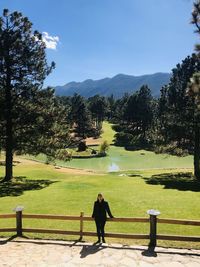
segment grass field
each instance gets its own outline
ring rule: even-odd
[[[111,146],[108,157],[104,158],[77,160],[74,159],[70,162],[57,162],[57,164],[82,169],[82,170],[62,168],[58,169],[53,166],[22,158],[15,158],[14,175],[18,180],[14,184],[6,186],[0,183],[0,214],[12,212],[13,208],[17,205],[23,205],[26,213],[49,214],[79,215],[82,210],[87,217],[91,215],[94,201],[98,192],[102,192],[110,204],[111,210],[115,217],[149,217],[145,212],[149,209],[158,209],[161,213],[160,218],[167,218],[192,219],[200,220],[200,184],[193,180],[192,171],[192,157],[178,157],[166,155],[157,155],[152,152],[144,151],[136,151],[132,152],[124,150],[123,148]],[[74,222],[51,221],[45,220],[27,220],[23,223],[25,227],[51,228],[73,230],[79,230],[79,222]],[[106,226],[106,231],[112,232],[129,233],[149,233],[149,225],[140,223],[120,223],[108,222]],[[200,227],[171,225],[164,224],[158,226],[158,233],[166,234],[187,235],[193,235],[200,236]],[[158,241],[158,245],[200,248],[200,243]],[[111,143],[114,133],[109,124],[104,124],[105,129],[103,138]],[[75,239],[77,237],[72,237],[42,234],[29,234],[28,236],[51,238]],[[118,240],[108,239],[107,242],[120,242],[126,244],[132,243],[144,244],[148,244],[148,241],[138,240]],[[9,227],[14,226],[15,222],[10,219],[5,220],[0,220],[0,227]],[[93,222],[84,222],[84,230],[95,231],[95,226]],[[0,178],[4,175],[4,166],[0,166]],[[115,172],[107,172],[110,166],[114,166]],[[84,239],[88,241],[95,241],[95,238],[85,237]],[[39,155],[38,160],[45,161],[44,155]],[[88,172],[83,169],[91,169],[93,172]]]
[[[112,128],[110,123],[106,122],[103,122],[103,132],[101,138],[101,140],[108,140],[106,141],[110,144],[114,143],[113,142],[115,132]]]
[[[113,213],[115,217],[147,217],[146,211],[152,208],[161,210],[161,218],[199,219],[200,215],[200,210],[199,206],[200,198],[200,186],[191,180],[191,175],[182,170],[176,170],[181,176],[176,176],[175,170],[156,170],[134,171],[126,172],[127,176],[120,176],[120,173],[100,174],[73,173],[67,172],[63,169],[56,169],[52,166],[30,161],[22,160],[22,162],[17,164],[14,168],[15,177],[27,179],[25,187],[23,183],[7,187],[0,185],[0,213],[10,213],[16,205],[24,205],[26,213],[79,215],[81,211],[90,216],[92,212],[93,203],[98,192],[103,192],[106,198],[109,202]],[[54,228],[79,230],[79,223],[69,222],[56,221],[36,220],[27,220],[24,225],[28,227]],[[137,223],[129,224],[109,222],[106,227],[106,231],[118,232],[149,233],[149,225]],[[181,226],[171,226],[166,224],[158,227],[159,233],[194,235],[200,235],[200,231],[199,227]],[[158,244],[174,246],[200,247],[198,244],[178,242],[169,242],[165,241]],[[0,220],[0,227],[13,225],[15,221],[9,220]],[[124,243],[132,243],[147,244],[149,241],[137,241],[117,240]],[[94,223],[85,223],[85,230],[95,230]],[[38,235],[34,234],[35,237],[58,238],[63,238],[62,236]],[[0,176],[3,176],[4,167],[0,166]],[[85,238],[85,240],[96,240],[93,238]],[[66,239],[70,237],[63,237]]]

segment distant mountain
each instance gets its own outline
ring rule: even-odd
[[[117,75],[112,78],[107,78],[96,80],[89,79],[82,82],[70,82],[63,86],[59,86],[55,87],[56,95],[65,96],[72,96],[75,92],[85,97],[89,97],[93,96],[97,94],[104,96],[110,96],[112,93],[117,99],[125,94],[123,93],[132,93],[139,89],[144,84],[148,85],[152,92],[152,95],[159,96],[161,87],[166,84],[168,84],[171,76],[169,73],[156,73],[154,74],[138,76],[135,76],[120,74]]]

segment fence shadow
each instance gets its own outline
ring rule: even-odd
[[[156,185],[161,185],[165,186],[162,188],[167,189],[176,189],[182,191],[189,191],[200,192],[200,182],[196,180],[196,179],[192,173],[190,172],[182,172],[178,173],[165,173],[153,175],[149,178],[147,178],[143,177],[143,178],[147,184]]]
[[[144,250],[141,254],[146,257],[157,257],[157,253],[155,251],[155,246],[150,246],[149,244],[148,249]]]
[[[150,247],[142,246],[142,247],[137,245],[133,246],[125,245],[118,247],[120,246],[108,245],[109,244],[104,245],[100,244],[97,245],[93,244],[89,245],[84,244],[84,241],[80,242],[77,240],[61,240],[45,239],[41,239],[37,238],[33,239],[28,239],[30,238],[26,236],[22,236],[24,237],[18,240],[16,235],[14,235],[4,240],[0,241],[0,245],[4,245],[10,242],[20,243],[27,244],[27,245],[31,243],[33,244],[46,246],[47,245],[54,245],[56,250],[56,246],[73,247],[82,247],[82,248],[79,254],[80,254],[80,258],[83,258],[88,256],[89,255],[94,254],[103,249],[123,250],[132,251],[140,251],[142,256],[147,257],[156,257],[159,255],[169,255],[192,256],[199,256],[199,253],[195,250],[187,249],[187,251],[184,249],[178,247],[174,248],[166,247]]]
[[[0,240],[0,245],[4,245],[13,240],[18,236],[16,235],[14,235],[6,239]]]
[[[25,176],[17,176],[19,177],[15,177],[13,181],[1,183],[1,179],[0,182],[0,197],[13,196],[19,196],[23,194],[25,192],[23,191],[36,190],[40,190],[48,186],[53,183],[57,182],[58,181],[54,181],[45,179],[39,180],[35,180],[27,179],[27,177]],[[3,177],[0,178],[3,179]]]

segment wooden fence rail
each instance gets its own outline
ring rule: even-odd
[[[84,236],[96,236],[96,232],[90,232],[84,231],[84,222],[89,221],[93,221],[93,218],[84,215],[81,211],[80,216],[58,215],[31,214],[23,214],[22,209],[18,208],[15,214],[0,214],[0,219],[6,219],[15,218],[16,222],[16,228],[1,228],[0,232],[16,232],[17,236],[21,236],[25,233],[43,233],[56,234],[71,235],[75,235],[79,236],[80,241]],[[157,234],[157,223],[168,224],[189,225],[196,226],[200,226],[200,221],[192,220],[166,219],[160,219],[154,214],[150,214],[149,218],[139,218],[141,217],[133,218],[118,218],[108,219],[108,221],[116,223],[120,222],[125,223],[148,223],[150,227],[150,234],[135,234],[113,233],[106,233],[104,236],[114,238],[137,239],[149,239],[150,243],[148,244],[151,246],[156,246],[158,240],[188,241],[195,242],[200,242],[200,236],[196,236],[164,235]],[[80,226],[79,231],[69,231],[57,229],[51,229],[29,228],[23,228],[23,219],[40,219],[59,220],[80,221]]]

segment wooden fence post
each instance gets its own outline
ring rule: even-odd
[[[161,213],[157,210],[150,209],[152,210],[148,210],[147,212],[150,216],[149,221],[150,219],[150,241],[149,246],[152,247],[156,247],[157,243],[157,216]]]
[[[19,206],[17,206],[14,210],[16,213],[16,228],[17,236],[22,236],[22,212],[24,208],[25,207]]]
[[[84,212],[81,212],[80,215],[80,239],[79,240],[81,241],[83,237],[83,222]]]

